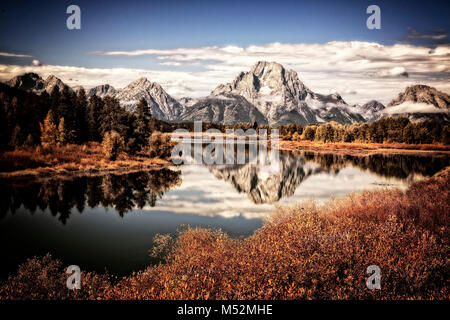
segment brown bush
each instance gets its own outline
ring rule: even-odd
[[[19,266],[17,273],[14,277],[11,277],[0,286],[0,298],[13,300],[22,299],[49,300],[76,299],[95,299],[101,296],[104,290],[108,288],[109,283],[107,274],[101,275],[89,272],[81,272],[81,290],[69,290],[66,285],[68,275],[65,273],[65,269],[60,261],[51,257],[52,256],[48,254],[41,258],[36,257],[28,260],[23,264]]]

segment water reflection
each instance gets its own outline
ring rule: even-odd
[[[435,157],[412,155],[386,154],[380,154],[360,156],[355,156],[343,154],[328,154],[308,152],[296,153],[298,154],[286,153],[280,154],[279,169],[269,174],[264,166],[251,164],[237,165],[219,165],[209,166],[210,172],[218,179],[229,182],[239,193],[246,193],[253,203],[257,204],[278,202],[282,198],[292,196],[299,185],[307,178],[313,175],[325,172],[330,175],[337,175],[341,169],[351,166],[374,173],[381,177],[413,181],[416,175],[425,176],[430,176],[448,165],[449,161],[448,157]]]
[[[228,165],[216,165],[204,166],[212,177],[207,177],[201,172],[202,167],[194,166],[199,174],[182,177],[182,170],[165,169],[153,171],[146,171],[123,174],[108,174],[100,176],[84,176],[73,178],[56,178],[38,181],[3,180],[0,186],[1,197],[0,218],[6,216],[8,212],[14,213],[22,206],[32,214],[38,209],[42,211],[47,209],[65,225],[75,207],[81,214],[87,205],[91,208],[99,207],[114,208],[121,217],[126,213],[136,208],[154,207],[159,199],[170,190],[179,187],[184,179],[188,180],[178,193],[162,201],[162,208],[169,211],[186,210],[193,214],[201,214],[206,210],[213,214],[217,213],[218,208],[212,208],[213,204],[222,207],[221,210],[237,212],[243,216],[251,211],[262,213],[271,208],[253,207],[244,205],[236,198],[228,198],[221,203],[214,193],[224,192],[223,187],[206,183],[212,178],[229,183],[237,193],[247,194],[252,203],[258,205],[275,203],[292,196],[306,179],[321,174],[336,176],[341,170],[350,166],[358,168],[359,172],[366,171],[385,178],[395,178],[405,182],[413,181],[416,176],[430,176],[449,165],[449,158],[412,155],[376,155],[356,156],[341,154],[327,154],[308,152],[296,153],[280,153],[278,170],[272,171],[260,164]],[[316,183],[315,190],[323,189],[323,184]],[[361,186],[355,186],[355,191]],[[225,210],[225,203],[229,207]]]
[[[0,187],[1,197],[0,217],[4,217],[10,209],[12,214],[23,205],[29,212],[34,213],[38,207],[42,211],[48,208],[51,214],[56,217],[59,213],[58,219],[65,225],[70,216],[72,207],[82,213],[86,205],[92,208],[99,206],[114,208],[122,218],[125,213],[137,207],[142,208],[147,205],[154,207],[158,198],[162,198],[164,193],[181,184],[181,172],[168,169],[161,170],[137,172],[125,174],[109,174],[101,176],[85,176],[68,179],[50,179],[38,182],[4,181]]]

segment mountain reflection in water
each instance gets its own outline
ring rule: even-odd
[[[0,218],[6,216],[8,212],[13,213],[23,205],[26,210],[32,213],[39,209],[43,211],[48,208],[51,214],[58,217],[62,224],[66,223],[70,216],[72,207],[82,213],[86,205],[92,208],[99,206],[106,208],[114,208],[121,217],[126,213],[136,208],[152,207],[170,190],[179,187],[182,183],[182,170],[163,169],[152,171],[145,171],[123,174],[108,174],[97,176],[85,176],[69,178],[55,178],[38,181],[4,180],[0,186],[2,196],[0,208]],[[269,172],[260,165],[253,164],[233,165],[214,165],[206,166],[211,174],[217,179],[229,182],[238,193],[245,193],[254,204],[266,204],[275,203],[284,198],[292,196],[305,179],[318,174],[336,175],[344,168],[351,166],[387,178],[394,178],[407,182],[414,180],[416,176],[430,176],[450,164],[447,157],[436,157],[412,155],[388,155],[382,154],[362,156],[356,156],[341,154],[325,154],[309,152],[296,153],[280,153],[279,171]],[[202,181],[189,181],[197,185],[201,188]]]

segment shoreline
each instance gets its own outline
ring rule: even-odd
[[[364,143],[325,143],[305,140],[301,141],[280,140],[279,145],[279,149],[283,151],[289,151],[293,152],[300,151],[308,151],[324,153],[343,153],[353,155],[359,155],[363,156],[375,154],[393,154],[416,155],[421,154],[425,155],[444,156],[450,156],[450,146],[444,145],[431,145],[427,144],[421,145],[395,144],[385,143],[387,144],[372,143],[368,144]]]
[[[39,158],[38,162],[45,164],[18,170],[0,171],[0,179],[40,178],[64,176],[98,175],[110,173],[126,173],[144,170],[158,170],[170,167],[175,165],[171,161],[158,158],[150,158],[138,155],[131,157],[130,156],[122,157],[115,161],[105,160],[97,144],[91,144],[86,148],[85,146],[71,147],[75,149],[69,151],[76,154],[76,159],[59,159],[57,155],[46,155],[49,159],[41,160],[37,151],[32,150],[20,150],[3,152],[3,156],[11,154],[11,160],[8,158],[2,162],[15,161],[14,157]],[[312,152],[326,154],[345,154],[355,156],[368,156],[378,154],[391,154],[414,155],[445,157],[450,157],[450,146],[444,145],[423,145],[363,143],[326,143],[303,140],[303,141],[280,140],[279,145],[279,151],[298,152]],[[64,149],[56,151],[64,154]]]
[[[145,170],[158,170],[169,167],[174,165],[171,161],[159,158],[153,158],[140,154],[133,156],[129,156],[122,153],[116,161],[106,160],[99,143],[89,143],[84,145],[69,145],[46,152],[41,151],[39,147],[0,152],[0,179],[35,179],[58,176],[62,177],[67,176],[98,175],[110,173],[126,173]]]
[[[349,151],[372,152],[383,153],[381,152],[412,153],[423,153],[438,152],[446,155],[450,155],[450,145],[434,144],[416,144],[394,143],[368,143],[346,142],[321,142],[306,140],[297,141],[289,140],[285,140],[280,136],[279,144],[280,150],[291,151]],[[175,141],[188,137],[193,138],[200,138],[205,137],[209,139],[203,142],[206,144],[213,142],[213,141],[208,140],[214,137],[220,137],[225,140],[227,136],[226,133],[215,134],[206,132],[194,133],[196,132],[191,132],[185,133],[170,134],[173,139],[174,134],[177,138]],[[231,135],[230,137],[236,140],[248,139],[250,136],[243,137],[235,135]],[[257,140],[259,136],[252,136]]]

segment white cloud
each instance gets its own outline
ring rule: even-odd
[[[10,57],[25,58],[30,58],[34,56],[31,55],[22,54],[10,53],[4,52],[0,52],[0,56]]]
[[[123,56],[123,59],[131,59],[135,56],[149,55],[156,58],[162,66],[177,66],[177,71],[169,70],[154,70],[123,68],[87,68],[63,66],[43,66],[38,69],[21,66],[0,65],[0,80],[6,80],[17,74],[34,71],[45,75],[54,74],[70,85],[81,84],[86,87],[107,83],[119,88],[140,77],[144,76],[153,81],[159,82],[167,92],[175,97],[189,96],[196,97],[208,95],[217,85],[230,82],[242,71],[248,71],[255,62],[262,60],[279,62],[289,69],[294,69],[307,87],[318,93],[339,92],[348,103],[363,103],[375,99],[386,104],[408,85],[419,83],[427,84],[445,92],[450,93],[450,46],[439,46],[434,49],[406,44],[396,44],[388,46],[372,42],[333,42],[321,44],[293,44],[271,43],[264,45],[253,45],[246,47],[230,46],[214,46],[191,48],[180,48],[161,50],[156,49],[121,51],[95,51],[90,54]],[[193,66],[197,66],[196,71],[189,71]],[[404,76],[406,71],[410,77]]]
[[[33,61],[32,59],[31,65],[34,66],[42,66],[41,62],[38,60],[34,59]]]
[[[448,110],[438,108],[431,104],[421,103],[404,102],[401,104],[396,106],[390,107],[384,110],[384,113],[394,114],[403,113],[448,113]]]

